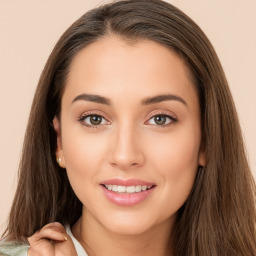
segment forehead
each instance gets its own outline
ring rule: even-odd
[[[152,94],[169,93],[178,93],[187,98],[192,93],[193,97],[197,98],[195,88],[190,71],[182,59],[177,53],[166,47],[158,43],[148,40],[140,40],[133,43],[132,44],[118,37],[105,37],[91,44],[80,51],[73,59],[68,76],[66,89],[64,94],[72,95],[73,98],[80,93],[86,93],[103,94],[110,98],[114,98],[122,93],[127,96],[148,96]]]

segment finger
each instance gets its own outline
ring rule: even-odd
[[[43,227],[40,231],[36,232],[33,236],[29,237],[28,240],[31,246],[34,244],[38,243],[40,240],[45,239],[49,240],[53,242],[60,242],[67,241],[68,237],[68,236],[66,233],[65,228],[64,230],[58,226],[52,225],[47,225],[47,227]]]
[[[65,234],[66,234],[66,231],[63,225],[58,222],[52,222],[54,223],[50,223],[44,226],[38,231],[35,233],[39,233],[45,230],[46,229],[50,229],[61,232]]]
[[[63,235],[62,233],[54,231],[55,230],[49,230],[47,229],[42,232],[35,233],[33,236],[28,238],[28,241],[31,247],[32,246],[36,245],[39,243],[44,240],[47,240],[53,243],[58,242],[63,242],[68,240],[68,239],[67,235]]]
[[[63,232],[66,233],[66,231],[64,227],[61,223],[57,222],[53,222],[53,223],[46,224],[40,231],[46,228],[53,228],[58,229]]]

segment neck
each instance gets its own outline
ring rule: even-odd
[[[169,244],[170,231],[173,223],[169,220],[154,227],[141,234],[121,234],[110,231],[103,227],[98,221],[87,214],[83,211],[82,217],[79,220],[72,228],[72,233],[81,244],[89,256],[115,255],[130,256],[151,256],[155,255],[162,256],[171,256]]]

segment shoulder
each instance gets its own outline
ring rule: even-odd
[[[27,256],[27,252],[29,248],[29,245],[23,243],[12,241],[6,241],[5,239],[0,241],[0,255],[3,256]]]
[[[88,256],[84,249],[77,239],[76,239],[72,233],[71,229],[69,225],[66,225],[65,228],[68,235],[69,235],[73,242],[78,255],[79,256]]]

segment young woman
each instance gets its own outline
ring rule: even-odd
[[[222,69],[213,47],[198,26],[182,12],[168,3],[157,0],[134,0],[114,2],[90,11],[77,20],[61,37],[46,63],[36,91],[26,133],[20,169],[19,181],[5,236],[0,245],[2,255],[55,256],[113,255],[204,256],[256,255],[256,239],[255,184],[247,163],[240,129],[233,101]]]

